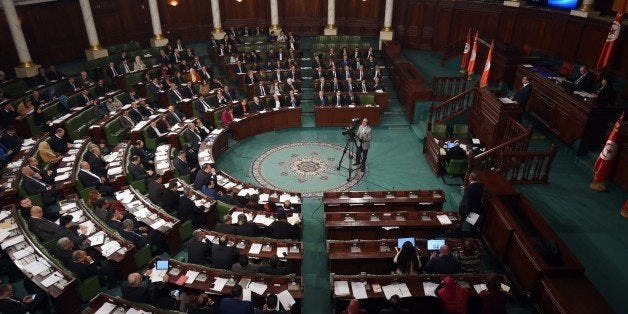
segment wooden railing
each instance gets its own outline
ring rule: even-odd
[[[557,146],[553,144],[548,151],[540,152],[504,152],[502,155],[502,165],[499,171],[506,179],[514,183],[526,184],[539,183],[547,183],[552,163],[557,151]]]
[[[511,153],[527,153],[528,145],[533,132],[531,128],[526,129],[514,119],[510,117],[507,117],[506,126],[502,143],[475,156],[469,155],[469,163],[465,177],[465,181],[466,183],[471,172],[478,170],[489,170],[501,172],[501,169],[508,169],[505,165],[507,161],[504,156]],[[549,169],[547,171],[549,174]]]
[[[443,123],[452,119],[468,111],[475,101],[476,94],[474,89],[470,89],[451,98],[437,105],[432,104],[429,109],[428,124],[428,130],[431,130],[432,123]]]
[[[441,66],[444,67],[447,61],[451,60],[453,58],[462,53],[463,50],[466,43],[466,37],[461,38],[461,39],[448,44],[443,48],[441,63]]]
[[[462,76],[457,76],[455,77],[434,77],[432,84],[432,100],[446,100],[451,98],[465,91],[467,79]]]

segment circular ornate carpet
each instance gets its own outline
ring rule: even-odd
[[[336,170],[345,147],[333,144],[321,142],[296,142],[275,147],[268,150],[255,159],[252,165],[252,174],[260,185],[275,189],[301,192],[304,197],[320,197],[324,191],[344,191],[350,189],[363,178],[364,174],[353,167],[352,177],[350,181],[346,181],[349,172],[346,168],[349,164],[348,156],[344,157],[340,170]],[[352,154],[354,161],[356,154]]]

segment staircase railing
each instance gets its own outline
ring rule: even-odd
[[[437,105],[432,103],[429,110],[428,123],[428,130],[431,130],[432,123],[443,123],[452,119],[468,111],[471,106],[473,105],[475,97],[475,89],[470,89],[459,94]]]
[[[446,45],[443,49],[442,57],[441,62],[441,66],[444,67],[446,63],[447,62],[452,59],[458,55],[462,53],[463,50],[466,43],[466,37],[464,37],[460,39],[450,43]]]
[[[530,184],[547,183],[552,164],[557,151],[557,146],[553,144],[548,151],[540,152],[504,152],[502,155],[502,159],[501,166],[498,170],[506,179],[514,183],[525,184]]]
[[[465,91],[466,87],[467,79],[461,76],[454,77],[434,77],[432,84],[432,100],[444,100],[449,99]]]

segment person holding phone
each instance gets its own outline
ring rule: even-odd
[[[25,296],[21,300],[14,297],[13,294],[14,289],[12,285],[7,283],[8,284],[0,284],[0,313],[13,313],[17,314],[41,311],[41,312],[46,313],[49,311],[48,306],[48,301],[46,298],[45,293],[38,291],[31,295]],[[29,285],[34,285],[29,281],[25,281],[25,288],[28,282]]]
[[[405,241],[400,249],[395,247],[397,253],[393,260],[396,267],[395,272],[401,275],[410,275],[419,274],[419,270],[422,266],[419,258],[418,249],[414,247],[410,241]]]

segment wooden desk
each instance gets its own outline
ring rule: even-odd
[[[131,310],[142,311],[145,313],[168,314],[175,313],[172,311],[166,310],[154,307],[148,304],[131,302],[119,297],[112,296],[108,294],[101,292],[88,303],[86,308],[82,311],[82,314],[94,314],[98,312],[98,310],[106,304],[113,304],[115,308],[112,313],[119,313],[116,311],[121,311],[121,313],[127,313]]]
[[[436,297],[426,295],[424,288],[424,283],[440,284],[444,276],[434,275],[411,275],[405,276],[389,275],[385,276],[379,275],[361,275],[357,276],[341,275],[332,275],[330,281],[334,282],[341,281],[347,281],[349,286],[349,295],[336,295],[337,292],[332,289],[334,303],[336,308],[345,308],[349,300],[353,297],[352,293],[351,282],[360,282],[365,283],[368,299],[361,300],[362,306],[366,308],[383,308],[389,304],[385,297],[384,291],[378,292],[374,291],[373,285],[378,285],[381,287],[393,284],[405,284],[410,292],[412,296],[408,298],[404,298],[404,304],[409,307],[410,313],[439,313],[443,310],[440,302]],[[485,283],[486,279],[493,274],[455,274],[457,275],[446,275],[453,278],[460,285],[468,289],[470,293],[469,306],[472,313],[481,312],[481,308],[482,302],[473,286],[473,285]],[[508,281],[503,275],[499,275],[503,284],[508,285]]]
[[[293,306],[298,309],[300,306],[298,300],[303,297],[301,277],[295,276],[275,276],[259,274],[241,274],[224,270],[215,269],[195,264],[186,263],[173,259],[169,259],[169,269],[167,272],[169,279],[168,283],[178,286],[186,290],[194,291],[196,293],[208,292],[212,294],[223,295],[230,295],[232,287],[243,279],[249,279],[253,282],[265,283],[268,287],[261,296],[253,292],[252,297],[254,302],[266,297],[271,293],[278,294],[283,291],[287,290],[298,303]],[[206,277],[205,280],[196,280],[190,284],[177,285],[177,280],[189,271],[195,271]],[[213,290],[213,284],[217,278],[223,278],[231,280],[231,285],[226,285],[222,290]],[[150,269],[158,258],[154,258],[149,264]]]
[[[153,163],[155,167],[155,173],[163,177],[164,184],[174,177],[174,167],[172,164],[172,159],[177,158],[175,154],[176,149],[170,144],[163,144],[158,146],[155,150],[154,158]]]
[[[524,54],[520,49],[513,45],[503,43],[498,41],[499,42],[495,42],[495,48],[493,52],[493,57],[491,63],[491,73],[489,83],[496,86],[501,82],[505,83],[510,87],[514,85],[518,82],[520,85],[520,80],[515,83],[515,75],[517,68],[520,64],[540,64],[543,59],[539,56],[529,56]],[[477,61],[475,73],[481,77],[490,46],[490,41],[485,41],[480,39],[478,42],[478,46],[476,59]]]
[[[242,254],[247,254],[251,258],[261,260],[268,260],[274,255],[276,255],[282,259],[287,259],[290,263],[290,273],[295,274],[300,274],[303,257],[303,245],[301,241],[281,240],[263,237],[249,237],[234,235],[224,234],[213,231],[205,230],[206,236],[212,243],[217,244],[220,237],[226,235],[230,245],[236,245],[241,255]],[[254,253],[250,251],[253,244],[258,244],[263,246],[259,253]],[[278,248],[287,248],[288,252],[286,257],[280,256],[277,253]]]
[[[393,262],[396,253],[397,239],[385,239],[381,240],[355,240],[349,241],[327,240],[327,250],[329,261],[330,272],[336,274],[343,274],[354,275],[362,273],[371,274],[389,274],[396,269]],[[473,241],[481,253],[482,247],[481,241],[475,239],[445,239],[445,243],[450,247],[452,254],[458,253],[462,251],[462,246],[466,240]],[[427,245],[427,239],[422,239],[416,238],[415,243],[419,251],[422,264],[426,265],[432,251],[429,251]]]
[[[162,234],[164,238],[164,242],[168,245],[168,250],[169,254],[174,255],[180,251],[181,245],[181,240],[179,232],[179,228],[181,223],[179,219],[173,217],[157,206],[148,201],[145,196],[144,196],[132,187],[127,187],[129,188],[114,193],[117,199],[121,201],[127,211],[135,216],[137,220],[145,224],[150,228],[156,230]],[[153,228],[155,223],[162,220],[166,223],[157,228]],[[132,195],[132,197],[129,202],[123,202],[125,195]],[[145,209],[147,212],[146,216],[143,214]]]
[[[223,223],[228,224],[237,225],[237,215],[243,214],[247,216],[247,221],[252,221],[258,226],[258,235],[265,237],[272,237],[270,226],[278,218],[276,213],[271,213],[252,210],[245,208],[232,207],[229,212],[232,221],[223,221]],[[302,215],[299,213],[294,213],[290,214],[287,214],[288,222],[292,225],[299,225],[299,231],[302,232],[302,228],[300,228],[302,220]],[[302,233],[300,233],[298,238],[302,238]]]
[[[581,98],[566,91],[548,77],[559,75],[539,66],[528,68],[520,65],[517,70],[515,89],[520,89],[521,76],[527,76],[532,84],[532,93],[527,104],[527,111],[537,120],[548,128],[566,143],[571,144],[578,139],[581,139],[577,154],[584,154],[591,149],[601,147],[606,140],[607,123],[614,123],[624,108],[614,107],[601,107],[594,101],[585,101]]]
[[[373,191],[327,192],[323,192],[323,201],[325,212],[364,211],[370,212],[375,211],[379,212],[384,211],[390,212],[419,210],[420,211],[441,211],[445,200],[445,194],[443,190],[415,190],[411,191]]]
[[[126,165],[127,155],[129,154],[129,150],[131,146],[128,142],[122,142],[115,145],[110,154],[112,156],[114,156],[111,162],[108,163],[109,167],[107,170],[107,179],[109,183],[114,189],[115,192],[119,190],[127,184],[125,175],[126,171]]]
[[[199,164],[210,163],[210,164],[215,163],[222,154],[227,150],[228,146],[228,142],[227,133],[226,129],[214,129],[201,143],[198,156]]]
[[[36,236],[29,231],[23,218],[19,217],[14,205],[7,205],[2,208],[2,215],[8,215],[0,221],[4,225],[9,226],[10,234],[2,243],[3,250],[9,255],[18,269],[37,286],[51,296],[53,304],[58,312],[67,313],[76,313],[80,307],[80,300],[76,290],[77,282],[70,272],[65,269],[62,265],[57,264],[55,259],[50,256],[44,247],[40,245],[37,240],[33,240]],[[37,261],[48,267],[41,272],[36,274],[31,273],[31,267],[27,266],[36,261]],[[44,280],[56,277],[62,278],[55,283],[47,286],[43,284]],[[30,250],[32,253],[23,256],[23,250]],[[11,242],[17,242],[13,244],[8,244]],[[16,255],[21,258],[15,258]]]
[[[239,141],[252,136],[263,133],[288,128],[301,127],[301,108],[283,108],[278,110],[267,111],[263,113],[258,113],[250,115],[236,121],[236,118],[230,126],[232,132],[233,138]]]
[[[361,106],[349,107],[333,107],[325,106],[327,107],[316,106],[314,111],[315,115],[315,122],[316,126],[337,126],[344,127],[350,124],[353,118],[367,118],[370,125],[380,125],[380,115],[383,109],[378,106]]]
[[[80,162],[88,146],[91,143],[86,136],[84,139],[74,141],[66,154],[64,155],[59,164],[57,170],[54,187],[60,194],[66,197],[76,193],[75,186],[75,180],[77,180],[78,171]],[[67,170],[62,172],[61,170]]]
[[[217,217],[216,209],[217,201],[195,189],[189,184],[179,178],[174,179],[177,186],[177,191],[183,192],[187,188],[191,189],[193,195],[192,199],[198,207],[203,209],[205,216],[205,223],[208,228],[214,228],[216,224]]]
[[[150,126],[150,125],[153,121],[157,121],[160,117],[160,115],[156,114],[154,114],[150,116],[148,120],[144,120],[137,123],[133,128],[129,130],[128,137],[129,140],[133,143],[137,141],[137,140],[141,140],[144,141],[143,131],[145,128]]]
[[[272,205],[280,204],[287,200],[289,200],[292,204],[301,205],[303,198],[300,192],[276,190],[257,186],[247,183],[242,182],[228,174],[222,171],[219,171],[217,177],[219,185],[226,189],[232,189],[237,193],[239,197],[248,198],[249,195],[256,194],[260,195],[260,204],[270,203]],[[241,191],[246,189],[248,191]]]
[[[130,242],[108,227],[93,214],[91,209],[88,209],[84,202],[77,197],[75,194],[69,196],[64,200],[59,202],[59,206],[63,209],[67,210],[66,214],[72,215],[79,225],[87,226],[88,234],[85,235],[89,238],[98,234],[104,235],[104,244],[114,240],[122,247],[108,256],[104,253],[101,245],[93,246],[89,245],[102,255],[109,262],[117,265],[120,270],[122,279],[137,270],[133,257],[135,250],[135,246]]]
[[[2,172],[0,176],[0,185],[5,186],[5,190],[0,193],[0,202],[3,204],[13,204],[17,203],[17,196],[18,186],[20,182],[21,170],[22,167],[28,164],[27,160],[29,156],[33,156],[38,149],[39,143],[49,137],[48,133],[42,133],[30,138],[34,141],[31,145],[21,147],[24,148],[16,153]]]
[[[411,63],[407,62],[399,62],[394,64],[392,71],[392,80],[401,99],[404,111],[410,123],[413,123],[415,106],[415,102],[418,100],[430,100],[432,92],[425,80]]]
[[[106,141],[105,126],[109,123],[115,120],[120,118],[122,111],[126,109],[131,106],[125,105],[122,109],[112,114],[109,114],[95,122],[94,124],[89,127],[89,134],[92,141],[99,144],[102,140]]]
[[[494,255],[510,268],[515,279],[525,291],[535,295],[541,287],[541,279],[544,274],[553,277],[576,277],[583,276],[584,268],[568,248],[523,195],[517,193],[497,194],[505,190],[499,186],[511,186],[504,177],[496,173],[484,172],[478,172],[478,179],[483,182],[493,182],[485,185],[484,203],[486,210],[482,231],[490,249]],[[535,248],[542,241],[552,241],[558,249],[561,262],[554,265],[547,262]]]
[[[422,238],[432,238],[440,236],[444,231],[454,229],[456,225],[460,224],[459,213],[430,212],[430,211],[419,212],[413,211],[409,212],[399,211],[401,212],[389,213],[349,212],[341,212],[325,213],[325,226],[328,240],[342,240],[365,239],[369,240],[386,239],[394,239],[404,237],[411,235]],[[452,224],[444,225],[439,222],[436,215],[445,215],[451,220]]]

